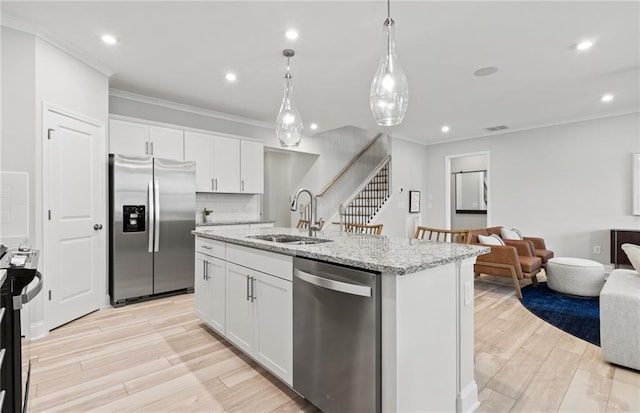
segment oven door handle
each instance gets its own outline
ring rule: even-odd
[[[295,268],[294,271],[294,277],[311,284],[322,288],[354,295],[366,297],[371,297],[372,295],[371,287],[338,281],[325,278],[314,275]]]
[[[39,279],[37,283],[31,290],[27,290],[28,286],[25,287],[21,295],[15,296],[13,298],[13,304],[14,310],[21,309],[23,304],[30,302],[33,298],[39,294],[42,289],[43,285],[43,281],[41,273],[37,271],[35,276]]]

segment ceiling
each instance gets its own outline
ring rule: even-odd
[[[292,48],[297,52],[291,63],[294,83],[294,97],[306,127],[312,122],[319,124],[318,132],[348,125],[389,133],[414,141],[430,143],[489,135],[486,127],[505,125],[515,130],[638,111],[640,106],[640,3],[604,1],[519,2],[455,1],[391,1],[391,14],[396,23],[397,55],[409,81],[410,96],[408,113],[402,125],[387,128],[376,126],[369,111],[368,90],[383,49],[382,24],[386,16],[386,1],[226,1],[169,2],[165,1],[1,2],[3,21],[23,21],[88,59],[112,70],[111,88],[254,119],[273,124],[282,98],[283,78],[286,62],[281,49]],[[499,72],[487,77],[474,77],[475,70],[489,66],[499,67]],[[99,38],[109,32],[120,40],[116,46],[105,46]],[[595,42],[591,50],[580,52],[574,46],[585,38]],[[294,42],[284,37],[288,28],[296,28],[301,35]],[[226,71],[234,71],[239,79],[231,85],[224,78]],[[613,101],[603,104],[599,98],[607,92],[616,95]],[[450,125],[450,133],[442,134],[441,126]]]

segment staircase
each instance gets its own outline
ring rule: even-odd
[[[391,158],[389,154],[356,191],[354,195],[345,202],[339,212],[340,216],[340,222],[336,222],[341,225],[345,223],[368,224],[372,223],[376,216],[382,209],[390,197],[390,164]]]
[[[349,223],[368,224],[375,218],[390,197],[390,157],[388,150],[386,135],[378,133],[316,196],[319,218],[325,218],[325,222],[336,224]],[[300,220],[308,222],[310,214],[310,205],[308,204],[300,208]]]

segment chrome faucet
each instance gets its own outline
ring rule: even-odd
[[[311,207],[311,214],[308,227],[309,229],[309,235],[310,237],[314,236],[314,232],[320,229],[319,225],[316,224],[317,218],[317,200],[310,190],[304,188],[300,188],[297,192],[294,197],[290,209],[292,211],[297,211],[298,198],[301,193],[305,192],[309,195],[310,199]]]

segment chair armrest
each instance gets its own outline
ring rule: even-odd
[[[481,255],[476,257],[476,262],[484,261],[489,262],[494,262],[514,265],[518,267],[520,266],[520,262],[518,257],[518,253],[516,248],[512,246],[501,246],[482,244],[476,244],[479,245],[489,247],[491,248],[491,252],[486,254]]]
[[[536,256],[534,244],[528,240],[503,240],[507,246],[511,246],[516,249],[519,256],[527,256],[534,257]]]
[[[535,237],[523,237],[523,239],[529,241],[533,242],[535,249],[545,250],[547,249],[543,238]]]

